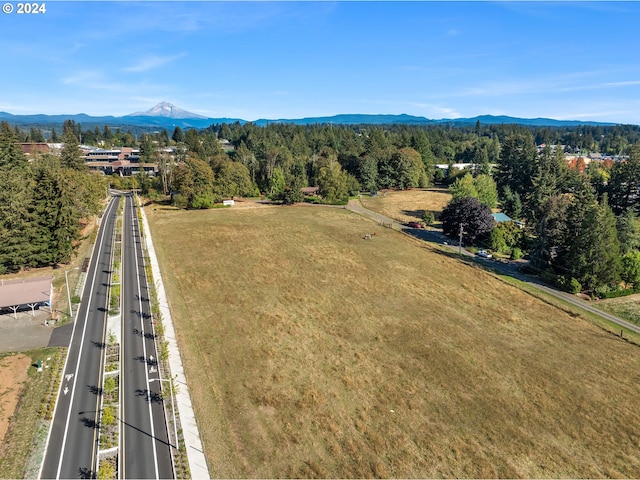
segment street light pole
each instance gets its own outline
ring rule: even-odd
[[[72,308],[71,299],[69,286],[68,279],[68,272],[69,271],[65,270],[65,278],[66,286],[68,297],[69,312],[69,316],[71,319],[73,315]]]
[[[69,285],[68,278],[68,270],[65,270],[65,279],[67,292],[68,296],[69,312],[69,317],[72,318],[73,316],[71,298]],[[72,269],[70,270],[76,270],[79,268],[77,267]]]

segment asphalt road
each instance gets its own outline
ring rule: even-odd
[[[163,383],[158,380],[157,355],[154,332],[151,323],[150,303],[138,219],[132,197],[126,194],[125,202],[122,237],[123,258],[122,293],[122,347],[120,380],[121,390],[121,435],[120,458],[120,478],[156,479],[174,477],[170,446],[167,430],[162,392]]]
[[[40,473],[40,478],[92,478],[95,474],[98,445],[98,430],[106,325],[108,294],[113,246],[115,219],[119,198],[113,198],[105,210],[92,256],[80,305],[74,326],[57,402],[56,408]]]

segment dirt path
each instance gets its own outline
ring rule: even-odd
[[[0,443],[1,445],[8,429],[10,420],[16,408],[23,385],[28,377],[27,370],[31,363],[31,358],[21,354],[4,357],[0,361]]]

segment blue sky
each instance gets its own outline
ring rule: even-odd
[[[47,2],[45,15],[0,14],[0,42],[3,64],[0,80],[0,110],[16,114],[58,114],[123,115],[149,108],[163,100],[204,116],[241,118],[246,120],[323,116],[343,113],[392,114],[404,113],[437,119],[475,116],[485,114],[605,121],[640,124],[640,3],[630,2],[253,2]]]

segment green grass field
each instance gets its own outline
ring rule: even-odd
[[[640,357],[638,348],[600,330],[588,322],[565,313],[472,266],[461,263],[445,253],[341,209],[317,207],[277,207],[185,212],[159,208],[147,210],[163,273],[211,477],[406,477],[640,477],[639,437]],[[363,240],[363,235],[375,232],[374,240]]]

